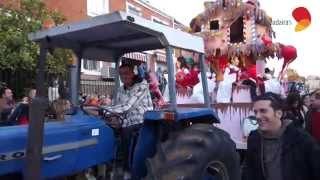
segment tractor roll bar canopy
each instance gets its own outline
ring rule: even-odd
[[[113,13],[94,17],[77,23],[69,24],[58,26],[48,30],[28,34],[31,41],[47,43],[47,46],[51,48],[65,48],[74,50],[76,52],[82,51],[81,57],[88,59],[96,59],[100,60],[111,61],[113,57],[116,57],[125,53],[158,49],[169,47],[173,47],[200,53],[204,53],[204,44],[202,38],[150,21],[146,20],[141,17],[129,14],[119,11]]]
[[[79,60],[83,58],[87,59],[114,62],[119,66],[119,58],[126,53],[166,48],[169,83],[170,99],[170,110],[177,110],[174,74],[174,67],[172,54],[173,48],[177,48],[192,51],[200,54],[200,64],[204,68],[204,43],[202,38],[149,21],[137,16],[127,14],[123,12],[116,12],[99,16],[76,23],[58,26],[51,29],[37,32],[29,34],[29,39],[40,44],[40,56],[37,69],[37,96],[31,104],[30,115],[30,121],[28,130],[27,161],[25,180],[41,179],[41,164],[42,160],[41,156],[43,141],[44,111],[42,98],[44,94],[43,86],[44,82],[44,69],[47,50],[57,48],[62,48],[71,49],[77,55]],[[77,100],[77,90],[79,89],[80,65],[79,61],[74,65],[70,66],[71,77],[70,82],[70,90],[72,103],[76,104]],[[210,106],[207,86],[206,81],[203,81],[204,93],[206,104]],[[201,71],[202,78],[206,78],[204,71]],[[119,83],[117,78],[117,85]]]

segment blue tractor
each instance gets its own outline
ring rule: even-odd
[[[170,94],[170,103],[166,109],[156,110],[145,113],[143,126],[140,131],[138,139],[130,165],[133,179],[152,179],[156,180],[193,179],[240,180],[239,160],[235,145],[228,134],[222,130],[215,127],[213,123],[220,123],[211,105],[209,98],[204,59],[204,48],[203,39],[141,18],[121,12],[116,12],[95,17],[78,23],[62,25],[51,29],[29,34],[29,39],[40,44],[40,53],[37,76],[37,96],[32,102],[29,114],[30,120],[29,125],[0,127],[0,180],[17,178],[31,180],[69,178],[89,170],[93,172],[102,179],[123,179],[117,164],[117,144],[121,139],[113,128],[108,125],[105,117],[98,117],[87,114],[84,109],[79,106],[78,99],[81,59],[96,59],[116,63],[118,69],[120,59],[125,53],[146,51],[156,49],[165,49],[168,72],[168,82]],[[47,53],[56,48],[66,48],[72,50],[77,57],[78,61],[74,61],[69,68],[70,73],[69,82],[70,99],[74,106],[71,116],[62,121],[56,122],[47,121],[45,115],[46,101],[44,87],[44,66]],[[204,100],[202,108],[183,108],[177,105],[176,96],[176,88],[174,76],[173,48],[178,48],[195,52],[199,54]],[[119,77],[115,82],[119,86]]]

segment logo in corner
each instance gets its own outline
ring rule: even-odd
[[[292,15],[297,22],[296,26],[295,27],[295,32],[299,32],[304,30],[310,26],[311,22],[311,15],[308,9],[304,7],[299,7],[295,9],[294,9],[292,13]]]

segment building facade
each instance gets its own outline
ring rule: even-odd
[[[320,89],[320,77],[318,76],[308,76],[305,81],[305,84],[307,88],[308,88],[310,92],[312,92],[318,89]]]

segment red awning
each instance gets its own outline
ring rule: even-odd
[[[158,62],[162,63],[166,63],[166,57],[167,56],[158,54],[157,59]]]
[[[134,52],[132,53],[128,53],[124,55],[123,56],[123,57],[135,60],[142,62],[146,62],[150,55],[150,54],[138,52]],[[157,54],[157,62],[164,63],[166,63],[166,56],[162,54]]]
[[[132,53],[128,53],[122,56],[126,58],[132,59],[143,62],[146,62],[148,57],[147,58],[147,54],[138,52],[134,52]]]

